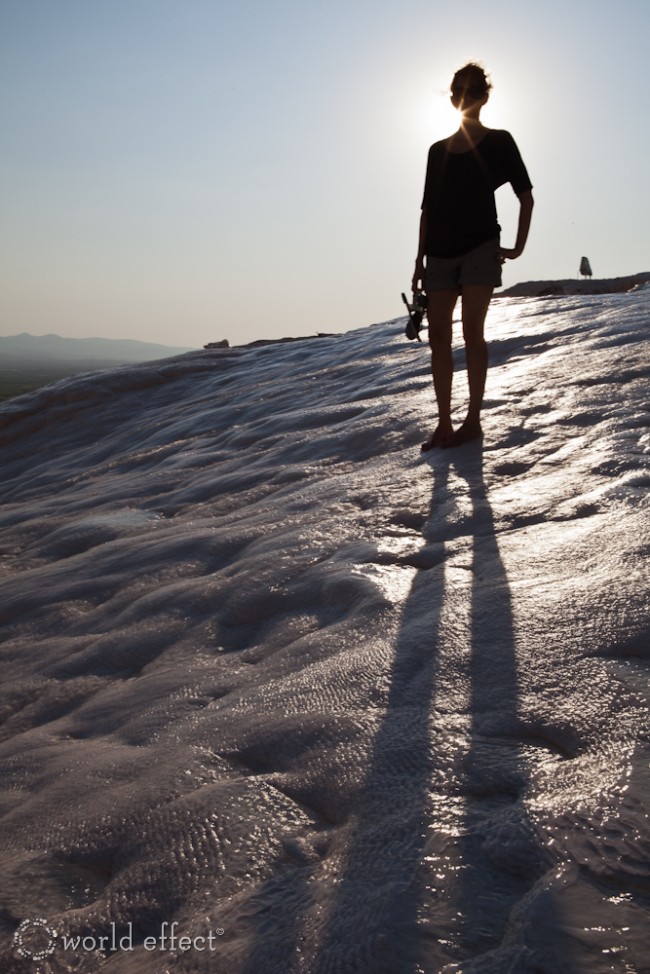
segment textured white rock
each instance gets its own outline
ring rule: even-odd
[[[497,302],[488,316],[492,360],[484,414],[485,443],[420,456],[418,446],[433,421],[427,350],[405,342],[400,321],[314,342],[193,353],[174,360],[72,379],[0,407],[3,466],[0,517],[0,709],[1,958],[8,971],[34,970],[33,961],[18,955],[15,930],[22,921],[44,917],[58,936],[44,964],[57,971],[372,974],[523,971],[630,972],[647,962],[650,883],[648,700],[648,294]],[[96,950],[64,950],[62,937],[106,938],[112,932],[125,941],[104,960]],[[159,937],[174,922],[192,947],[163,950]],[[21,933],[25,953],[36,953],[44,927]],[[466,394],[464,373],[455,376],[458,413]],[[200,938],[215,930],[214,949],[200,949]]]

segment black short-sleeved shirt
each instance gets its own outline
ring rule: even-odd
[[[498,236],[500,232],[494,195],[497,188],[509,181],[518,196],[531,189],[532,185],[516,144],[509,132],[502,130],[489,130],[473,149],[459,153],[448,151],[446,140],[435,143],[429,150],[424,195],[422,205],[427,215],[427,233],[425,254],[437,257],[457,257]]]

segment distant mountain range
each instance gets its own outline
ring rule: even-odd
[[[86,339],[66,338],[53,334],[38,336],[24,333],[12,336],[0,336],[0,358],[4,366],[43,364],[97,367],[108,365],[129,364],[165,358],[195,350],[187,347],[174,347],[131,340],[116,340],[100,338],[90,338]]]

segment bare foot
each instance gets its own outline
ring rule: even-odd
[[[426,452],[432,449],[443,445],[446,440],[454,435],[452,425],[446,426],[439,425],[429,437],[426,441],[421,444],[421,451]]]
[[[482,437],[482,429],[480,423],[474,423],[466,421],[454,432],[449,436],[445,438],[441,445],[444,449],[457,447]]]

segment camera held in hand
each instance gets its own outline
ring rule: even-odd
[[[406,337],[410,340],[416,339],[421,342],[419,333],[423,326],[423,320],[426,316],[427,302],[427,298],[424,291],[414,291],[411,303],[409,302],[405,294],[401,295],[403,301],[407,308],[409,319],[406,325],[405,331]]]

